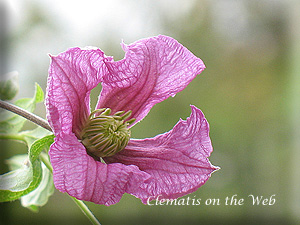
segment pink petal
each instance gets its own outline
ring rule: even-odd
[[[101,50],[97,49],[83,50],[79,48],[72,48],[67,51],[62,53],[57,56],[51,56],[52,61],[49,70],[49,74],[47,86],[46,104],[47,110],[47,118],[55,134],[56,134],[62,131],[66,133],[71,133],[73,132],[78,133],[83,123],[89,114],[90,112],[89,104],[90,98],[90,92],[101,80],[105,64],[103,62],[104,54]]]
[[[127,111],[132,109],[132,116],[137,122],[144,118],[152,107],[156,104],[181,91],[200,73],[204,70],[205,66],[202,60],[193,55],[190,51],[173,39],[169,37],[160,35],[160,36],[140,40],[127,46],[123,44],[123,47],[126,53],[123,60],[115,62],[105,62],[109,72],[103,76],[102,90],[97,107],[98,108],[104,108],[109,107],[114,112],[121,110]]]
[[[153,138],[141,140],[131,140],[126,148],[114,156],[105,159],[108,163],[119,162],[128,165],[136,165],[141,170],[151,175],[151,178],[144,183],[137,192],[133,190],[129,193],[134,195],[139,198],[145,203],[149,197],[154,198],[158,196],[166,198],[177,198],[195,191],[206,182],[211,175],[218,167],[213,166],[207,158],[213,150],[209,136],[209,125],[202,112],[197,108],[191,105],[192,111],[191,116],[186,121],[180,120],[171,131],[157,136]]]
[[[110,205],[118,202],[121,198],[123,194],[129,190],[133,191],[141,185],[144,181],[150,177],[147,173],[140,171],[137,166],[131,165],[128,166],[118,163],[108,165],[95,160],[86,154],[85,147],[79,142],[74,134],[72,135],[61,134],[56,137],[55,142],[51,147],[49,153],[51,158],[51,162],[53,166],[53,175],[55,187],[62,192],[66,192],[70,195],[80,200],[91,201],[98,204]]]

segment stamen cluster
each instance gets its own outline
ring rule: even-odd
[[[131,135],[131,131],[127,126],[133,123],[135,119],[126,120],[131,116],[131,111],[123,112],[125,111],[117,111],[114,115],[110,115],[112,109],[106,108],[96,110],[91,113],[87,122],[80,135],[81,141],[86,148],[88,153],[94,156],[99,157],[107,157],[111,156],[124,149],[128,143]]]

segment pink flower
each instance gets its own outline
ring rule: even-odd
[[[130,45],[121,44],[126,53],[124,59],[115,62],[112,57],[108,57],[99,49],[88,49],[72,48],[56,56],[51,56],[46,100],[47,118],[56,137],[49,152],[53,169],[54,182],[57,189],[79,199],[100,204],[110,205],[118,202],[124,193],[132,194],[146,203],[148,198],[154,198],[158,196],[166,198],[177,198],[195,191],[208,180],[212,172],[219,168],[212,166],[208,159],[212,151],[212,147],[209,135],[209,126],[202,112],[196,106],[191,106],[191,115],[186,121],[180,120],[171,131],[154,137],[141,140],[130,139],[130,128],[145,117],[154,105],[183,90],[205,67],[203,62],[175,40],[169,37],[159,36],[140,40]],[[96,107],[97,111],[90,113],[90,93],[101,82],[102,90]]]

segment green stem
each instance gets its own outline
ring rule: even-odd
[[[70,196],[81,210],[89,219],[92,223],[92,224],[97,225],[101,225],[100,223],[88,208],[82,201]]]
[[[23,135],[19,134],[10,134],[0,133],[0,139],[8,139],[17,140],[25,142],[24,137]]]
[[[45,166],[48,168],[51,173],[53,173],[53,168],[49,160],[49,158],[47,154],[43,152],[40,154],[40,157]]]

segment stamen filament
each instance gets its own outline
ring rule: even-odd
[[[123,120],[125,120],[131,116],[132,111],[130,109],[129,111],[125,113],[122,117]]]
[[[106,109],[101,108],[103,109],[99,109],[95,110],[90,114],[89,119],[90,119],[97,113],[101,113]]]
[[[125,122],[129,124],[127,125],[130,125],[136,121],[136,120],[137,119],[133,118]]]
[[[114,114],[115,116],[119,116],[123,114],[125,111],[119,111]]]

